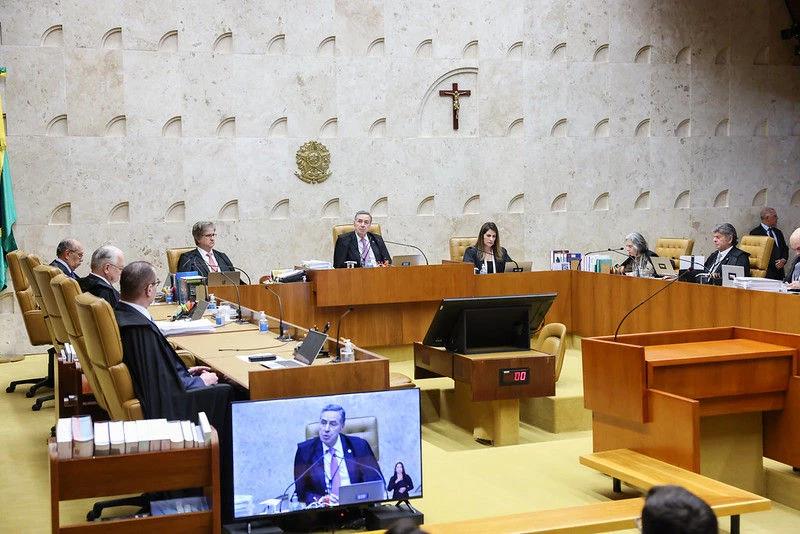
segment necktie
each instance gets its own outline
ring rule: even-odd
[[[362,249],[363,251],[361,255],[361,259],[362,265],[365,264],[369,255],[369,246],[367,242],[366,238],[362,237],[361,240],[362,245]]]
[[[709,272],[714,273],[721,263],[721,262],[724,258],[722,257],[720,253],[718,253],[718,257],[717,258]]]
[[[774,232],[774,228],[770,227],[767,232],[769,237],[773,238],[773,240],[776,240]]]
[[[207,255],[208,259],[208,263],[212,272],[219,272],[219,268],[215,260],[213,252],[208,252]]]
[[[329,472],[331,473],[330,488],[330,493],[338,496],[341,482],[339,471],[339,462],[337,461],[334,448],[329,448],[328,451],[330,457],[329,460]]]

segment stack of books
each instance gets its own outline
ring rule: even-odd
[[[209,446],[211,439],[211,426],[205,413],[201,411],[198,415],[199,425],[189,421],[168,421],[164,419],[157,419],[130,421],[114,421],[92,422],[91,416],[81,416],[59,419],[56,426],[57,455],[59,459],[86,458],[96,456],[104,456],[200,447]]]

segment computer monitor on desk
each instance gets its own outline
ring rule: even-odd
[[[449,351],[465,354],[530,350],[530,337],[541,325],[557,295],[557,293],[443,299],[430,325],[423,342],[426,346],[445,347]]]
[[[229,515],[225,518],[237,521],[267,519],[276,524],[294,527],[316,522],[317,530],[330,529],[325,520],[345,515],[342,508],[388,501],[406,500],[422,497],[422,471],[420,396],[418,388],[298,398],[235,402],[231,409],[231,487],[223,495]],[[405,477],[393,476],[402,465]]]

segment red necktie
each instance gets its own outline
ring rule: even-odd
[[[208,252],[207,254],[209,266],[210,266],[211,271],[215,272],[219,272],[219,267],[215,260],[213,252]]]
[[[341,481],[339,471],[339,464],[336,458],[335,452],[335,448],[329,448],[328,453],[330,454],[329,467],[329,471],[331,474],[331,484],[330,493],[336,495],[338,498]]]

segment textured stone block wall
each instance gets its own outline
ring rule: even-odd
[[[654,244],[658,236],[693,236],[698,254],[710,251],[710,229],[729,220],[743,233],[755,225],[762,205],[776,206],[785,232],[800,224],[800,67],[778,32],[790,23],[782,0],[392,1],[119,0],[5,1],[0,6],[0,62],[8,68],[8,78],[1,83],[19,219],[15,232],[21,248],[51,258],[58,239],[74,235],[90,250],[107,241],[119,245],[130,259],[145,258],[165,267],[164,248],[189,244],[191,222],[206,218],[219,221],[218,247],[253,275],[303,259],[331,257],[330,227],[362,208],[372,209],[389,239],[419,244],[433,262],[447,257],[449,236],[474,234],[485,219],[499,222],[503,243],[515,258],[533,260],[536,269],[547,268],[551,248],[585,250],[620,245],[624,233],[638,229]],[[294,177],[296,149],[311,138],[320,140],[332,151],[332,177],[324,184],[308,185]],[[455,83],[472,94],[461,98],[460,130],[452,131],[450,101],[437,93]]]

